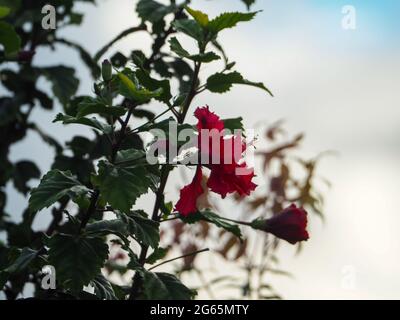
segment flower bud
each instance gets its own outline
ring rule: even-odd
[[[270,233],[279,238],[287,241],[292,244],[294,244],[298,242],[307,240],[309,237],[308,233],[306,229],[307,225],[307,212],[302,208],[298,208],[293,204],[285,209],[280,213],[269,219],[260,219],[254,220],[251,224],[252,228],[264,231]]]
[[[112,77],[112,66],[109,60],[105,59],[102,63],[102,77],[104,81],[110,81]]]

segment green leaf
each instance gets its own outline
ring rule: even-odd
[[[113,287],[109,281],[101,274],[98,274],[90,283],[94,288],[94,292],[96,296],[102,300],[117,300]]]
[[[142,150],[134,149],[133,148],[129,149],[121,150],[117,152],[115,164],[119,165],[120,164],[145,164],[146,162],[146,153]]]
[[[159,223],[155,221],[149,219],[147,215],[144,211],[140,210],[135,210],[137,211],[132,211],[127,214],[127,221],[130,233],[134,235],[136,240],[142,245],[149,246],[153,248],[157,248],[160,240],[159,229]]]
[[[191,214],[186,217],[180,216],[180,218],[183,222],[191,224],[201,221],[206,221],[226,230],[227,231],[232,233],[239,238],[243,237],[242,236],[241,231],[238,225],[232,224],[223,219],[219,216],[213,212],[207,209],[206,210],[199,212],[201,211]]]
[[[195,19],[195,21],[203,27],[205,27],[207,26],[209,22],[209,18],[208,15],[198,10],[191,9],[190,7],[186,6],[185,8],[188,13]]]
[[[155,97],[156,100],[169,104],[169,100],[170,100],[172,96],[171,93],[170,84],[168,80],[157,80],[151,77],[150,76],[147,72],[141,69],[139,69],[135,73],[139,81],[142,85],[150,90],[155,91],[159,90],[160,89],[162,90],[161,94]]]
[[[146,271],[144,274],[144,291],[145,299],[154,300],[190,300],[196,295],[195,291],[188,288],[175,276],[171,274],[160,272],[155,273]]]
[[[184,49],[179,42],[176,37],[172,37],[169,41],[170,45],[170,49],[181,57],[186,57],[190,56],[189,52]]]
[[[108,106],[98,98],[85,97],[78,105],[77,116],[75,117],[80,118],[90,114],[96,113],[102,115],[110,115],[118,117],[123,115],[127,112],[124,108],[120,107],[116,107]]]
[[[23,248],[20,254],[16,260],[9,266],[3,271],[9,274],[13,274],[18,273],[22,271],[27,268],[32,261],[37,257],[38,251],[25,247],[27,248]]]
[[[18,52],[20,48],[21,44],[21,40],[20,38],[12,26],[6,22],[0,21],[0,42],[4,47],[5,53],[6,55],[10,55]]]
[[[21,192],[25,194],[30,190],[29,186],[27,184],[28,181],[32,179],[36,179],[40,178],[40,171],[36,165],[36,164],[30,161],[26,161],[24,160],[16,163],[15,166],[13,176],[13,182],[16,189]]]
[[[82,117],[80,118],[74,117],[60,113],[59,113],[53,121],[53,122],[57,122],[60,121],[64,124],[79,124],[88,126],[98,130],[106,134],[112,133],[112,129],[111,125],[98,121],[95,117],[89,118]]]
[[[134,100],[140,103],[144,103],[149,101],[153,98],[161,96],[163,89],[159,87],[157,90],[151,91],[144,87],[140,87],[128,76],[122,73],[119,73],[118,76],[120,80],[120,94],[126,97]]]
[[[229,91],[233,84],[239,84],[252,86],[257,87],[268,92],[272,97],[273,95],[267,87],[262,83],[251,82],[251,81],[244,79],[242,75],[238,71],[234,71],[230,73],[216,73],[207,79],[206,87],[209,91],[217,93],[223,93]]]
[[[4,18],[4,17],[8,16],[11,11],[11,9],[7,7],[3,6],[0,6],[0,19]]]
[[[173,25],[177,31],[182,32],[189,36],[189,37],[193,38],[199,42],[203,41],[204,36],[203,31],[200,25],[193,20],[187,19],[181,19],[173,22]]]
[[[176,6],[169,6],[163,5],[163,4],[153,0],[140,0],[137,5],[136,10],[140,18],[141,18],[146,21],[149,21],[153,23],[157,22],[163,19],[165,15],[166,15],[174,11],[175,7]]]
[[[56,66],[54,67],[49,67],[40,69],[43,74],[52,84],[52,88],[53,92],[60,102],[64,105],[68,103],[70,99],[76,92],[78,88],[79,82],[78,78],[75,77],[75,71],[73,68],[62,66]]]
[[[227,13],[223,13],[210,21],[209,22],[207,28],[214,34],[216,34],[223,30],[223,29],[235,27],[238,22],[243,22],[252,20],[254,17],[258,12],[241,13],[239,12],[225,12]]]
[[[241,117],[235,118],[223,119],[225,129],[229,129],[232,133],[236,130],[239,130],[244,131],[244,127],[242,122],[243,120],[242,116]]]
[[[69,196],[73,199],[88,193],[90,190],[73,177],[70,171],[66,171],[64,172],[56,169],[48,172],[41,180],[39,186],[31,190],[31,196],[29,200],[29,208],[34,211],[37,211],[50,206],[58,200],[65,196]]]
[[[98,163],[98,175],[93,177],[93,181],[100,190],[103,197],[113,208],[125,212],[129,212],[130,208],[135,204],[137,198],[148,191],[148,188],[154,183],[148,171],[142,164],[134,167],[122,167],[115,165],[103,160]]]
[[[106,220],[96,221],[87,225],[85,229],[87,234],[93,234],[99,236],[105,236],[110,234],[114,234],[118,236],[122,236],[125,237],[127,236],[129,231],[127,225],[123,220],[119,219],[112,219],[110,220]]]
[[[48,259],[50,264],[54,266],[56,270],[57,280],[67,288],[71,289],[75,293],[80,291],[82,287],[86,285],[99,274],[108,256],[108,247],[101,238],[85,238],[81,236],[61,234],[57,234],[48,241],[49,253]]]
[[[183,48],[179,42],[176,37],[173,37],[169,40],[170,44],[170,49],[181,57],[187,58],[194,61],[207,63],[216,60],[220,59],[220,56],[219,56],[213,52],[209,52],[198,54],[192,55]]]
[[[169,141],[167,142],[172,144],[176,143],[178,149],[190,140],[194,141],[196,132],[193,125],[185,124],[180,124],[172,117],[171,117],[156,123],[150,123],[147,125],[140,128],[140,132],[144,132],[157,129],[160,130],[164,133],[165,139]],[[182,131],[185,130],[185,134],[180,137]],[[162,136],[157,136],[158,138],[162,138]]]
[[[155,249],[151,255],[147,257],[146,262],[146,263],[151,264],[153,264],[159,260],[163,259],[167,254],[169,249],[167,248],[166,248],[159,247]]]

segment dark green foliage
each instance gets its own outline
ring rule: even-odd
[[[92,280],[96,277],[108,256],[108,247],[101,238],[89,237],[78,237],[71,235],[58,234],[54,236],[48,241],[49,251],[49,263],[55,267],[58,281],[60,281],[66,288],[71,289],[73,293],[77,293]]]
[[[143,298],[151,300],[188,300],[194,297],[196,293],[195,291],[188,288],[175,276],[171,274],[160,272],[144,272],[144,294]]]

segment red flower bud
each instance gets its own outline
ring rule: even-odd
[[[256,220],[252,222],[251,226],[256,229],[262,230],[266,232],[270,233],[277,237],[287,241],[292,244],[294,244],[298,242],[307,240],[310,237],[306,229],[307,223],[307,212],[302,208],[298,208],[293,204],[285,209],[279,214],[269,219],[265,220]]]

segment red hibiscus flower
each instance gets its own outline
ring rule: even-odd
[[[307,240],[310,237],[306,229],[307,225],[307,212],[302,208],[298,208],[293,204],[285,209],[279,214],[269,219],[265,220],[256,220],[251,224],[253,228],[265,231],[274,235],[277,237],[285,240],[292,244],[294,244],[298,242]]]
[[[198,120],[197,127],[199,131],[199,154],[206,155],[207,163],[200,163],[196,171],[196,175],[191,183],[183,188],[180,192],[180,198],[175,207],[178,212],[185,216],[198,210],[196,204],[198,198],[203,192],[201,185],[202,165],[210,169],[211,171],[207,184],[211,191],[220,194],[223,199],[227,194],[236,192],[241,196],[250,194],[257,186],[252,181],[255,172],[247,166],[245,162],[240,162],[235,153],[238,149],[240,158],[246,147],[241,137],[236,136],[225,139],[220,133],[224,130],[224,122],[214,113],[210,111],[208,106],[205,107],[197,108],[194,114]],[[201,138],[201,130],[211,130],[209,138],[209,143],[202,143]],[[211,155],[216,155],[219,163],[212,163],[215,158]],[[218,135],[217,137],[212,135]]]

